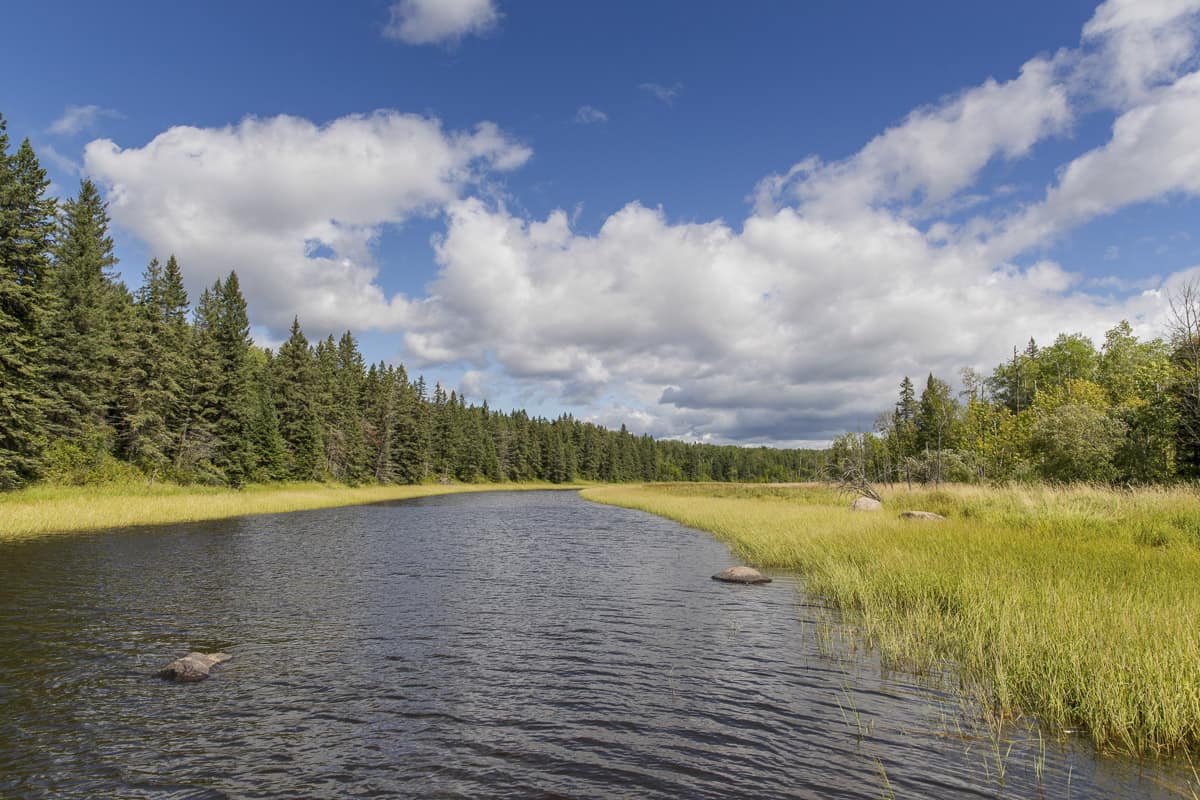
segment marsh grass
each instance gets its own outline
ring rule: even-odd
[[[502,490],[572,488],[539,483],[501,484],[477,484],[383,485],[359,487],[317,483],[298,483],[251,486],[236,490],[222,488],[165,484],[128,483],[124,484],[83,487],[40,486],[9,493],[0,493],[0,541],[78,531],[217,519],[256,514],[285,512],[370,503],[454,493]]]
[[[1085,487],[945,487],[934,490],[890,486],[883,491],[884,513],[849,513],[848,498],[820,486],[774,487],[675,484],[589,488],[583,492],[588,499],[649,511],[713,533],[731,545],[737,555],[760,567],[801,571],[808,591],[829,599],[879,652],[885,665],[936,675],[952,669],[963,693],[976,698],[997,727],[1021,715],[1032,716],[1053,733],[1085,732],[1100,750],[1159,756],[1200,751],[1200,494],[1181,488],[1122,491]],[[914,522],[897,517],[906,508],[945,514],[946,522]]]

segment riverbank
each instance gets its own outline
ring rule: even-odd
[[[582,493],[586,499],[647,511],[714,534],[755,567],[801,571],[808,589],[849,612],[847,617],[888,664],[922,672],[957,668],[965,692],[978,695],[998,720],[1030,714],[1052,731],[1085,733],[1100,750],[1159,756],[1200,750],[1200,551],[1200,494],[1186,489],[1152,489],[1122,492],[1091,488],[1020,488],[944,487],[939,490],[885,488],[883,513],[851,513],[847,497],[816,486],[676,485],[591,487]],[[903,509],[929,510],[947,516],[945,522],[917,522],[898,518]]]
[[[349,486],[318,483],[300,483],[253,485],[237,490],[216,487],[186,486],[159,483],[76,487],[40,486],[0,495],[0,541],[54,534],[133,526],[196,521],[371,503],[453,493],[510,490],[579,488],[579,485],[532,483],[508,483]]]

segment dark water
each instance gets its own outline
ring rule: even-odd
[[[956,702],[908,676],[883,674],[871,658],[830,655],[828,612],[808,605],[785,575],[764,587],[736,587],[710,581],[709,575],[733,563],[725,547],[704,535],[649,515],[586,503],[570,492],[484,494],[0,544],[0,796],[7,797],[822,797],[1177,797],[1188,779],[1181,769],[1094,757],[1085,742],[1040,744],[1029,730],[997,744],[973,728]],[[190,650],[227,650],[236,658],[202,684],[176,685],[152,677],[160,665]]]

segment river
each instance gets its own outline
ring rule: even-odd
[[[1190,775],[1178,766],[1096,757],[1086,740],[1039,741],[1036,729],[1020,728],[995,741],[938,682],[887,671],[840,632],[837,615],[805,597],[791,576],[763,586],[732,586],[709,578],[734,562],[726,547],[704,534],[643,513],[588,503],[570,492],[495,492],[211,522],[128,529],[0,543],[0,797],[432,797],[631,798],[780,797],[821,798],[1176,797]],[[201,684],[178,685],[154,677],[158,667],[191,650],[224,650],[235,657]]]

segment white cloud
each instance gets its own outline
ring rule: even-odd
[[[1105,250],[1103,257],[1104,261],[1117,261],[1120,257],[1120,248],[1116,245],[1109,245]]]
[[[813,442],[865,427],[892,402],[901,375],[953,377],[964,364],[990,370],[1012,344],[1077,330],[1096,338],[1123,317],[1142,335],[1157,335],[1170,288],[1199,268],[1161,280],[1084,279],[1066,265],[1026,255],[1083,223],[1133,204],[1200,194],[1200,73],[1187,71],[1195,50],[1196,3],[1177,0],[1108,0],[1087,25],[1079,48],[1032,59],[1013,77],[990,80],[916,110],[845,159],[828,163],[812,156],[758,183],[753,210],[741,223],[673,221],[665,211],[631,203],[610,216],[596,233],[579,233],[565,210],[529,220],[477,189],[489,173],[519,167],[531,153],[486,123],[469,132],[446,132],[433,120],[388,112],[318,125],[288,117],[247,121],[226,129],[173,128],[141,148],[122,150],[104,140],[87,146],[85,168],[108,183],[113,216],[159,252],[173,251],[206,282],[235,265],[244,277],[258,321],[278,329],[297,311],[314,327],[403,330],[404,357],[419,369],[466,361],[460,388],[576,405],[598,421],[661,435],[718,441]],[[371,245],[383,226],[434,211],[445,213],[446,231],[434,241],[439,270],[425,298],[387,297],[379,287]],[[1064,163],[1041,198],[1024,205],[1010,187],[979,186],[989,162],[1024,158],[1051,136],[1067,141],[1077,119],[1100,108],[1116,113],[1109,141]],[[669,104],[681,88],[646,83],[641,89]],[[1140,56],[1139,41],[1164,48]]]
[[[413,45],[427,44],[454,43],[471,34],[478,35],[486,33],[497,24],[501,16],[492,0],[400,0],[389,7],[390,19],[384,30],[385,36]]]
[[[585,124],[590,124],[607,122],[609,118],[606,113],[590,105],[582,105],[577,111],[574,118],[576,123]]]
[[[1176,193],[1200,195],[1200,152],[1195,133],[1200,125],[1200,72],[1192,73],[1149,93],[1144,103],[1128,110],[1114,122],[1111,140],[1066,164],[1056,184],[1047,191],[1044,199],[1006,219],[985,246],[995,258],[1007,258],[1036,244],[1049,241],[1073,227],[1126,206]]]
[[[640,84],[638,88],[646,92],[665,104],[671,106],[684,87],[679,82],[670,86],[649,82]]]
[[[1195,60],[1200,7],[1200,0],[1107,0],[1096,11],[1083,30],[1084,42],[1099,49],[1096,57],[1106,62],[1101,66],[1089,68],[1113,102],[1123,104],[1138,101],[1153,84],[1169,82],[1178,76],[1180,68]]]
[[[49,126],[49,132],[60,135],[74,135],[94,127],[101,118],[123,118],[122,114],[115,110],[106,108],[96,105],[69,105],[64,110],[63,114]]]
[[[320,126],[296,117],[251,118],[224,128],[174,127],[140,148],[120,148],[109,140],[92,141],[85,149],[85,170],[108,187],[109,210],[115,222],[144,241],[152,253],[177,253],[193,290],[236,268],[259,323],[283,331],[296,313],[314,330],[394,328],[402,323],[410,303],[403,297],[387,297],[375,281],[378,271],[370,247],[384,225],[400,223],[414,215],[433,213],[490,172],[514,169],[525,161],[531,153],[488,122],[470,131],[445,131],[436,119],[381,110],[369,115],[347,116]]]
[[[1073,119],[1066,88],[1059,81],[1057,62],[1038,58],[1025,63],[1018,77],[1002,83],[991,79],[937,105],[912,111],[903,122],[874,138],[852,158],[826,165],[811,156],[782,176],[769,176],[757,188],[759,210],[798,200],[812,211],[828,214],[853,213],[864,206],[897,203],[912,207],[912,214],[931,210],[974,182],[982,168],[995,157],[1014,159],[1025,155],[1041,139],[1064,131]]]
[[[442,270],[406,337],[407,353],[425,362],[471,360],[476,370],[547,388],[555,397],[589,407],[597,420],[633,419],[653,434],[740,441],[813,441],[865,426],[892,401],[901,374],[954,376],[963,364],[990,370],[1011,344],[1077,330],[1100,340],[1104,330],[1126,317],[1143,336],[1159,334],[1166,295],[1180,276],[1146,282],[1089,281],[1049,260],[1018,267],[1011,259],[1100,214],[1175,193],[1200,194],[1194,131],[1200,128],[1200,103],[1191,74],[1154,86],[1156,72],[1141,72],[1143,91],[1136,99],[1124,89],[1110,142],[1066,164],[1044,200],[1022,209],[1001,190],[978,193],[979,176],[990,160],[1022,158],[1047,137],[1063,135],[1107,83],[1101,79],[1127,68],[1110,46],[1129,35],[1117,21],[1106,24],[1104,48],[1062,52],[1027,62],[1011,81],[992,80],[914,112],[843,162],[804,159],[785,174],[765,177],[754,192],[755,211],[739,230],[722,222],[673,224],[662,211],[631,204],[611,216],[594,236],[574,232],[563,211],[532,221],[470,198],[451,205],[448,231],[436,250]],[[985,197],[1009,203],[1007,215],[950,223],[942,215],[961,213]],[[1154,30],[1169,38],[1171,24],[1191,24],[1178,14]]]
[[[661,435],[711,436],[716,440],[818,441],[870,420],[890,399],[900,375],[932,371],[951,377],[965,363],[991,367],[1007,344],[1078,329],[1096,336],[1123,316],[1145,325],[1155,309],[1142,301],[1127,304],[1069,292],[1080,278],[1047,261],[1025,269],[966,260],[957,249],[934,246],[912,225],[884,211],[864,212],[857,220],[824,221],[789,208],[748,219],[740,233],[721,223],[671,224],[661,211],[631,204],[610,217],[594,237],[571,232],[564,212],[530,222],[471,198],[451,205],[449,230],[437,249],[441,272],[419,314],[410,319],[405,350],[418,363],[469,360],[475,367],[548,388],[558,398],[589,406],[603,419],[614,396],[621,408],[639,407],[650,416],[643,427]]]

